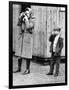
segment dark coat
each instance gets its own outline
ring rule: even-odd
[[[60,56],[61,55],[61,51],[63,47],[63,38],[61,37],[59,37],[56,47],[55,54],[55,56]],[[56,35],[51,35],[49,39],[49,40],[51,43],[50,48],[50,52],[53,53],[53,43]]]

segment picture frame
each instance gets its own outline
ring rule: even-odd
[[[67,5],[65,4],[54,4],[50,3],[52,4],[48,3],[40,3],[26,2],[22,2],[18,1],[20,2],[16,1],[9,1],[9,89],[20,88],[28,88],[32,87],[30,88],[37,87],[44,87],[57,86],[67,85],[67,61],[68,63],[67,58],[67,18],[68,20],[67,15]],[[13,49],[13,4],[16,5],[20,5],[24,4],[22,5],[27,4],[34,6],[32,5],[42,6],[40,7],[44,6],[49,7],[47,6],[51,7],[49,6],[54,7],[64,7],[65,9],[65,62],[64,60],[65,64],[65,83],[53,83],[45,84],[41,84],[27,85],[15,85],[17,86],[13,85],[13,52],[14,54]]]

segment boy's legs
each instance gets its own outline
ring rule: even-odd
[[[60,62],[60,57],[59,55],[56,59],[56,61],[55,66],[56,64],[55,76],[58,76],[59,72]]]

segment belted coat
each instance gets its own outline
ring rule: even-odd
[[[32,54],[33,44],[33,36],[34,24],[34,20],[32,19],[31,18],[28,22],[22,23],[21,27],[22,31],[21,29],[22,33],[19,39],[18,40],[18,44],[16,46],[16,51],[15,53],[18,57],[19,56],[23,58],[32,58]]]

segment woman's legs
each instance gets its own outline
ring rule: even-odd
[[[23,74],[26,75],[24,74],[29,74],[30,72],[30,59],[26,59],[26,69]]]
[[[21,71],[22,59],[23,58],[19,58],[18,61],[18,69],[15,71],[13,72],[16,73]]]
[[[30,70],[30,59],[27,59],[26,62],[26,69]]]

